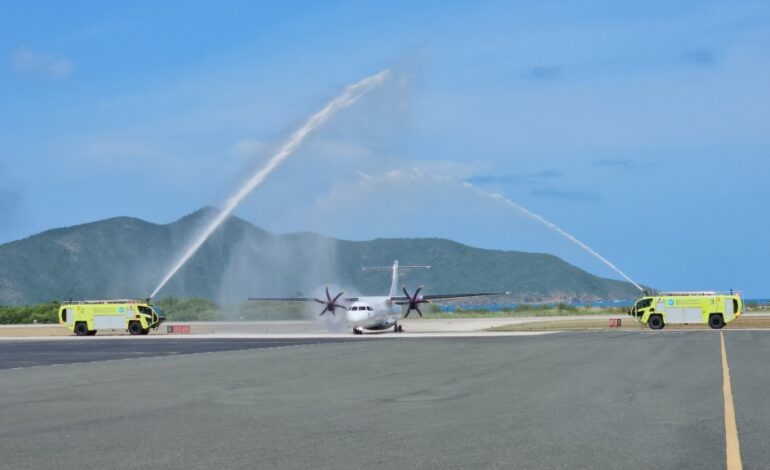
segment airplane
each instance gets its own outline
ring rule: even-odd
[[[341,292],[332,297],[328,287],[325,289],[326,299],[299,297],[271,298],[248,298],[255,301],[278,301],[317,302],[325,306],[318,316],[322,316],[328,312],[335,316],[338,310],[345,310],[345,317],[354,334],[358,335],[363,334],[364,330],[375,331],[382,331],[393,327],[395,332],[404,332],[403,326],[398,322],[402,317],[407,318],[411,312],[415,311],[422,317],[421,304],[429,303],[433,300],[441,300],[492,295],[497,295],[493,293],[460,294],[440,295],[420,295],[423,286],[417,288],[414,294],[410,294],[404,285],[402,289],[404,296],[398,295],[398,289],[399,271],[409,269],[430,269],[432,266],[399,266],[397,259],[391,267],[364,267],[363,271],[386,270],[392,270],[392,279],[389,296],[379,296],[342,297],[345,293]],[[407,312],[402,311],[405,305]]]

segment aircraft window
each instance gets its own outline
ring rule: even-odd
[[[367,310],[369,311],[373,311],[373,308],[371,306],[367,306]]]

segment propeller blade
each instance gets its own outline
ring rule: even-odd
[[[333,298],[331,297],[328,286],[325,288],[325,292],[327,300],[326,301],[316,298],[312,299],[317,302],[325,305],[325,307],[319,314],[319,316],[323,316],[327,311],[336,316],[336,309],[340,308],[344,310],[347,310],[346,306],[336,303],[343,294],[342,291]]]
[[[420,316],[421,317],[423,316],[421,310],[420,311],[419,307],[415,307],[415,309],[418,313]]]
[[[411,300],[411,296],[408,292],[405,286],[403,286],[402,289],[406,297]]]
[[[417,299],[419,295],[419,293],[422,289],[423,287],[421,286],[419,287],[418,287],[415,293],[414,298],[415,299]]]

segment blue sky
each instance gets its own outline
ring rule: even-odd
[[[12,241],[49,228],[126,215],[166,224],[203,206],[220,204],[303,120],[347,85],[387,67],[394,71],[391,82],[336,118],[253,193],[237,214],[271,231],[311,230],[346,239],[439,236],[482,247],[553,253],[599,276],[618,276],[564,239],[511,209],[435,176],[468,181],[484,190],[498,192],[563,227],[607,257],[637,281],[665,289],[742,289],[747,296],[769,296],[768,203],[770,192],[770,6],[765,2],[241,2],[30,2],[3,5],[0,22],[0,242]]]

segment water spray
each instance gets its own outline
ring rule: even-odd
[[[257,187],[282,163],[290,156],[298,150],[310,134],[323,125],[339,111],[353,104],[374,87],[381,85],[390,73],[386,69],[346,88],[341,94],[330,102],[319,112],[310,117],[306,123],[292,134],[290,138],[266,164],[249,178],[239,189],[235,194],[228,199],[218,214],[190,245],[152,293],[150,297],[154,297],[178,271],[198,250],[205,242],[250,193]]]
[[[555,224],[515,202],[498,193],[486,191],[465,181],[458,181],[448,177],[433,175],[429,175],[436,180],[449,182],[460,186],[465,189],[472,191],[478,195],[498,201],[518,211],[544,225],[578,246],[585,251],[600,261],[633,285],[641,292],[647,292],[642,287],[612,263],[589,246],[578,239]],[[418,173],[423,174],[418,169]]]
[[[572,235],[553,223],[513,201],[503,196],[502,194],[485,191],[467,182],[461,182],[462,186],[475,192],[480,195],[500,201],[506,205],[519,211],[529,217],[541,223],[577,245],[582,249],[600,261],[625,279],[637,288],[640,292],[646,292],[642,287],[612,263],[593,249]]]

